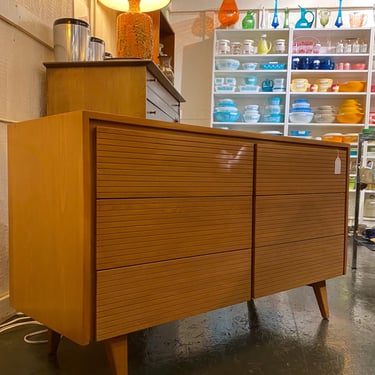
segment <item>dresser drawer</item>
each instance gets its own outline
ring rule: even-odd
[[[256,298],[298,287],[345,274],[345,252],[344,235],[327,237],[262,247],[256,247],[254,250],[254,278],[253,293],[252,297]]]
[[[252,194],[253,166],[253,144],[218,136],[208,136],[197,133],[190,133],[168,130],[137,127],[117,128],[98,126],[96,132],[96,194],[98,198],[185,197],[190,196],[235,196]]]
[[[250,248],[251,244],[252,214],[252,197],[206,197],[200,198],[123,199],[97,200],[96,248],[97,252],[96,259],[97,269],[102,269],[125,266],[220,252]]]
[[[146,117],[147,119],[163,121],[172,122],[178,122],[178,117],[174,112],[172,115],[165,112],[161,109],[148,100],[146,100]]]
[[[255,229],[254,234],[256,247],[262,246],[275,245],[282,243],[291,242],[312,238],[324,237],[336,235],[344,235],[346,226],[346,218],[345,193],[337,193],[335,194],[310,194],[275,196],[264,196],[256,197]]]
[[[256,177],[256,195],[286,194],[336,192],[346,192],[348,183],[347,180],[347,153],[342,150],[331,148],[318,146],[314,147],[289,146],[284,144],[259,144],[257,148]],[[334,174],[335,168],[335,160],[339,154],[341,161],[341,174]]]
[[[250,272],[251,262],[250,249],[227,253],[215,254],[121,268],[106,270],[97,272],[96,319],[96,340],[102,340],[118,336],[171,321],[246,301],[250,299]]]
[[[147,76],[146,95],[147,100],[164,112],[175,121],[178,122],[180,117],[180,103],[163,87],[153,75],[147,72]]]

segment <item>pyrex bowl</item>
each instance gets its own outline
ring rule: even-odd
[[[228,98],[223,98],[225,99],[220,99],[217,104],[217,106],[221,107],[225,106],[223,107],[236,107],[236,103],[232,99]]]
[[[291,130],[290,135],[296,137],[305,137],[310,136],[310,133],[312,133],[308,130]]]
[[[255,70],[258,64],[257,63],[249,62],[245,62],[247,63],[242,63],[242,69],[245,70]]]
[[[235,59],[217,59],[215,63],[216,69],[219,70],[236,70],[238,69],[240,65],[240,61]]]
[[[249,112],[245,111],[243,115],[243,120],[248,123],[254,123],[258,122],[260,118],[260,114],[259,113]]]
[[[234,92],[236,89],[236,87],[231,85],[216,85],[215,87],[215,91],[218,92]]]
[[[256,92],[260,91],[260,86],[258,85],[240,85],[239,88],[240,92]]]
[[[318,123],[330,123],[334,122],[336,117],[334,114],[330,113],[331,114],[321,113],[316,113],[314,116],[314,121]]]
[[[215,120],[219,122],[237,122],[240,117],[240,113],[239,111],[234,109],[234,110],[229,111],[225,110],[224,111],[220,110],[221,111],[215,111],[214,114]]]
[[[365,82],[363,81],[347,81],[349,82],[341,83],[340,82],[339,91],[342,92],[363,92],[365,88]]]
[[[338,113],[336,116],[337,121],[341,123],[349,123],[356,124],[361,122],[363,118],[364,114],[362,113],[357,113],[354,112],[350,113]]]
[[[291,108],[291,112],[295,113],[296,112],[300,112],[304,113],[307,112],[311,112],[311,108],[308,106],[303,107]]]
[[[309,123],[312,121],[314,114],[311,112],[293,112],[289,113],[289,121],[293,123]]]

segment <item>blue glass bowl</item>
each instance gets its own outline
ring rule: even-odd
[[[216,69],[219,70],[232,70],[230,71],[236,70],[238,69],[240,65],[240,61],[235,59],[217,59],[215,63]]]
[[[240,112],[238,111],[215,111],[214,113],[214,117],[216,121],[221,122],[236,122],[239,120],[240,116]]]

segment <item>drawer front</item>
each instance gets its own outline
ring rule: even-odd
[[[326,237],[336,235],[344,235],[346,226],[346,196],[343,192],[334,194],[316,194],[273,196],[261,196],[256,197],[256,202],[255,229],[254,234],[256,247],[262,246],[275,245],[282,243],[298,241],[310,238]]]
[[[303,147],[272,144],[272,145],[261,144],[257,146],[256,179],[256,195],[286,194],[336,192],[343,192],[347,191],[348,182],[347,179],[347,150],[324,147],[309,147],[306,145]],[[335,161],[339,153],[341,161],[341,174],[334,174],[335,168]]]
[[[216,254],[121,268],[97,272],[96,321],[96,340],[102,340],[114,337],[208,311],[246,301],[250,299],[250,249],[228,253]]]
[[[175,119],[175,121],[179,121],[179,110],[180,104],[177,99],[174,98],[157,80],[157,79],[148,72],[147,73],[146,98],[161,110],[169,115],[170,117]]]
[[[261,247],[256,247],[254,253],[254,265],[253,288],[252,298],[256,298],[287,290],[345,274],[345,255],[346,253],[344,236],[330,236],[332,237],[321,238],[284,244]]]
[[[163,121],[170,122],[178,122],[179,120],[178,115],[177,117],[174,113],[173,117],[165,112],[148,100],[146,102],[146,117],[147,119]]]
[[[184,197],[193,196],[235,196],[252,194],[253,166],[253,144],[244,141],[204,135],[159,129],[145,129],[141,127],[117,128],[98,126],[96,130],[96,193],[98,198]]]
[[[104,200],[97,200],[96,257],[97,269],[104,269],[199,255],[250,248],[251,244],[251,228],[252,202],[251,197],[208,197],[206,198],[180,198]]]

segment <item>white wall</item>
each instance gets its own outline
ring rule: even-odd
[[[0,109],[0,321],[9,315],[12,311],[9,305],[8,233],[7,180],[7,161],[6,132],[8,123],[39,117],[45,114],[45,70],[43,65],[44,61],[53,61],[52,38],[53,40],[52,27],[54,19],[62,17],[72,17],[74,13],[73,0],[41,0],[37,1],[21,0],[0,0],[0,7]],[[78,0],[82,3],[87,0]]]

